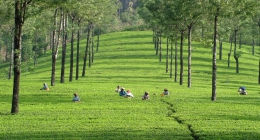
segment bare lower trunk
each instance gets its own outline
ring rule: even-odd
[[[169,38],[167,36],[167,38],[166,42],[167,40],[166,45],[166,74],[168,71],[168,65],[169,51]]]
[[[59,38],[61,28],[62,18],[60,18],[60,21],[58,35],[57,32],[57,15],[58,9],[59,8],[55,9],[54,18],[54,25],[55,29],[53,30],[52,37],[52,42],[51,46],[52,50],[52,63],[51,78],[51,86],[54,86],[55,84],[56,67],[56,63],[58,54],[59,43],[59,40],[60,36]],[[57,34],[57,39],[56,37]]]
[[[191,33],[192,25],[190,25],[188,29],[188,86],[190,89],[191,85]]]
[[[21,68],[20,70],[21,64],[21,53],[22,47],[21,42],[22,44],[22,37],[21,39],[22,33],[22,26],[24,21],[24,17],[26,6],[27,5],[25,1],[25,3],[23,3],[19,1],[15,1],[15,20],[14,39],[14,54],[13,58],[14,62],[13,72],[14,70],[13,88],[13,93],[12,102],[11,113],[18,113],[19,111],[19,92],[20,84]]]
[[[178,44],[177,39],[173,42],[175,42],[175,76],[174,81],[177,82],[178,76]],[[176,34],[176,37],[178,37],[178,34]]]
[[[67,14],[64,13],[63,16],[63,22],[62,26],[64,27],[62,27],[63,33],[63,38],[62,43],[63,41],[62,46],[62,53],[61,72],[60,83],[65,83],[65,71],[66,57],[67,37],[67,30],[66,32],[67,24]]]
[[[87,34],[86,48],[85,49],[84,60],[83,65],[82,76],[85,76],[86,67],[87,63],[87,59],[89,47],[90,35],[90,25],[88,25]]]
[[[72,23],[71,22],[72,26],[71,41],[71,46],[70,61],[70,68],[69,81],[71,82],[73,78],[73,68],[74,62],[73,64],[74,60],[73,58],[74,56],[74,21],[75,17],[71,16],[73,17],[71,17]]]
[[[180,85],[184,84],[183,83],[183,48],[184,34],[184,30],[181,31],[181,35],[180,50]]]
[[[214,36],[213,51],[212,66],[212,93],[211,100],[214,101],[216,100],[216,93],[217,85],[216,81],[217,77],[217,64],[216,59],[217,55],[216,51],[217,47],[217,40],[218,28],[217,26],[218,22],[218,18],[219,8],[217,8],[217,15],[215,15],[214,22]]]
[[[78,19],[78,23],[77,38],[77,52],[76,56],[77,54],[76,59],[76,80],[78,80],[79,74],[79,47],[80,41],[79,43],[80,39],[80,23],[81,19]]]

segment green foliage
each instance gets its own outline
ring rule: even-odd
[[[50,83],[51,51],[49,51],[39,59],[39,64],[34,68],[29,67],[27,72],[22,68],[20,91],[20,112],[16,115],[9,114],[11,102],[13,81],[5,79],[1,74],[0,89],[0,120],[1,124],[0,131],[0,139],[125,139],[181,139],[185,140],[197,137],[204,140],[219,139],[231,140],[236,139],[259,139],[259,86],[257,82],[257,70],[259,57],[250,55],[250,46],[244,46],[240,62],[240,74],[235,73],[235,60],[231,59],[231,66],[227,68],[227,54],[230,48],[228,43],[223,43],[223,59],[218,61],[217,91],[218,100],[214,102],[210,101],[211,91],[211,80],[212,50],[194,42],[193,46],[192,67],[193,78],[191,88],[175,83],[173,79],[169,77],[169,73],[165,73],[165,60],[159,63],[152,42],[152,31],[130,31],[104,34],[100,38],[100,49],[95,55],[95,60],[91,68],[87,68],[86,77],[80,77],[78,81],[68,82],[69,72],[69,67],[66,67],[65,83],[61,84],[56,81],[56,86],[50,87],[50,91],[43,91],[39,90],[44,82]],[[131,99],[119,97],[114,91],[117,84],[131,90],[135,97]],[[239,86],[246,86],[249,95],[243,96],[239,95],[237,91]],[[71,102],[74,92],[78,92],[81,102],[76,103]],[[145,90],[150,92],[150,100],[140,100]],[[161,97],[160,94],[164,88],[169,88],[170,96]],[[60,55],[57,63],[56,80],[60,77]],[[184,62],[184,79],[187,78],[187,62]],[[9,65],[0,65],[0,72],[4,71]],[[81,52],[84,51],[85,42],[81,41]],[[187,56],[187,44],[185,44],[184,57]],[[164,56],[166,48],[164,42],[163,49]],[[82,59],[80,65],[82,68]]]

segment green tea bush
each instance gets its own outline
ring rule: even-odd
[[[235,73],[235,60],[231,58],[231,66],[227,68],[227,54],[229,50],[229,44],[223,44],[223,60],[217,60],[217,100],[212,103],[211,98],[212,57],[211,49],[194,42],[192,54],[192,87],[187,89],[187,48],[185,43],[184,56],[184,71],[183,86],[176,82],[165,71],[166,54],[165,39],[163,39],[163,60],[159,63],[159,58],[155,53],[151,31],[126,31],[101,35],[99,52],[95,52],[95,58],[91,68],[87,67],[85,77],[80,76],[78,80],[69,81],[69,55],[68,55],[65,73],[65,83],[59,83],[61,58],[60,54],[57,62],[55,86],[50,86],[51,64],[51,51],[38,60],[38,65],[33,69],[33,73],[23,72],[21,77],[19,111],[18,115],[10,115],[12,96],[12,80],[4,79],[0,81],[0,123],[0,139],[90,139],[95,140],[106,139],[176,139],[180,140],[195,139],[209,140],[214,139],[259,139],[259,87],[257,80],[258,56],[253,56],[248,52],[244,52],[240,59],[240,73]],[[118,84],[130,90],[135,95],[132,99],[120,97],[114,90]],[[239,86],[246,86],[249,95],[241,96],[237,91]],[[73,95],[77,91],[82,102],[72,102]],[[150,93],[150,100],[140,100],[146,90]],[[165,87],[169,89],[170,96],[159,96]],[[50,87],[49,91],[39,90],[45,81]],[[81,41],[81,54],[85,51],[84,47],[85,41]],[[80,59],[80,75],[82,71],[83,59]],[[246,50],[249,46],[244,46]]]

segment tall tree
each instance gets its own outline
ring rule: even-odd
[[[69,14],[69,15],[71,19],[71,27],[72,25],[71,29],[72,27],[71,38],[71,46],[70,61],[70,68],[69,81],[72,81],[73,77],[73,66],[74,62],[73,64],[74,60],[74,22],[76,18],[76,13],[72,13],[74,12],[70,13]]]
[[[19,93],[20,85],[21,67],[21,53],[22,45],[21,47],[22,39],[21,41],[23,25],[24,23],[27,10],[27,8],[32,1],[33,0],[15,0],[15,5],[14,3],[15,11],[15,15],[14,19],[15,19],[14,38],[14,54],[13,58],[14,62],[14,66],[13,70],[14,70],[13,89],[13,93],[12,104],[11,113],[18,113],[19,111]]]
[[[58,25],[57,15],[58,17],[58,11],[61,9],[57,8],[56,8],[54,12],[53,20],[53,24],[52,39],[51,47],[52,49],[52,62],[51,79],[51,86],[54,86],[55,84],[56,67],[56,64],[58,55],[59,47],[60,38],[60,34],[62,19],[60,16],[60,21]]]

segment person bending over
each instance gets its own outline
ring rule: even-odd
[[[149,98],[149,92],[145,91],[144,96],[143,94],[142,100],[148,100]]]
[[[80,100],[80,99],[77,93],[72,94],[74,95],[73,99],[71,100],[74,102],[79,102]]]
[[[42,88],[39,90],[47,90],[48,92],[49,89],[47,84],[45,83],[44,83]]]
[[[122,87],[119,93],[119,96],[126,96],[126,92],[124,87]]]

